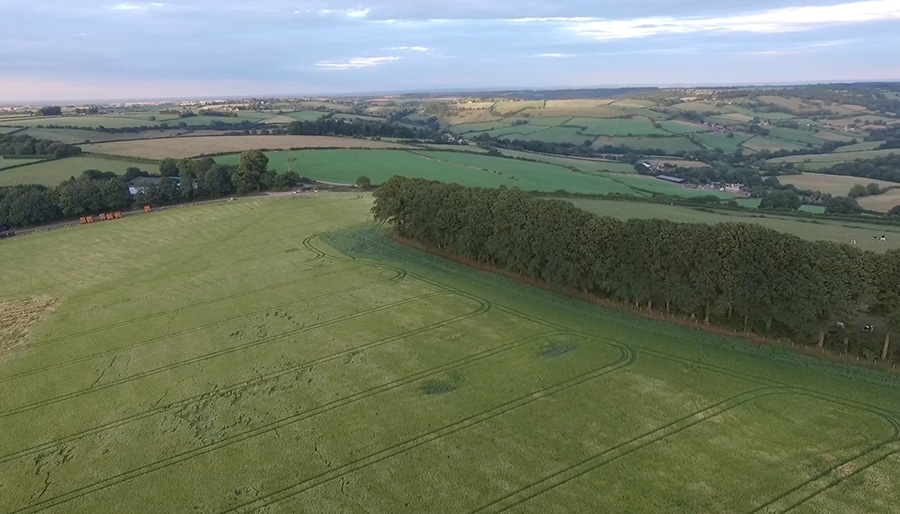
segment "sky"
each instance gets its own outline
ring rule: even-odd
[[[900,80],[900,0],[568,0],[358,0],[342,1],[274,0],[161,0],[157,2],[126,0],[0,0],[0,102],[287,95],[307,95],[489,89],[701,85],[738,85],[877,80]]]

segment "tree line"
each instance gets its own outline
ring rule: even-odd
[[[852,342],[854,351],[882,359],[890,357],[890,335],[900,330],[900,250],[877,254],[849,245],[823,241],[812,242],[752,224],[730,223],[713,225],[676,223],[665,220],[623,220],[596,216],[563,201],[542,199],[520,191],[473,188],[394,176],[376,191],[375,219],[389,222],[397,234],[443,252],[539,280],[561,290],[626,302],[736,328],[771,337],[789,337],[796,341],[849,351]],[[860,331],[861,322],[873,327],[871,332]]]
[[[430,127],[412,127],[377,121],[325,117],[317,120],[307,121],[293,121],[287,125],[287,133],[291,135],[330,135],[360,137],[385,137],[405,139],[439,140],[442,134]]]
[[[142,205],[159,206],[198,200],[221,198],[235,193],[244,194],[269,190],[288,190],[303,182],[311,182],[294,172],[280,174],[268,169],[268,159],[262,151],[244,151],[237,166],[220,166],[212,158],[175,160],[167,159],[160,165],[161,175],[155,176],[132,166],[124,176],[96,170],[86,170],[77,178],[73,177],[52,188],[41,185],[20,185],[0,188],[0,224],[16,227],[31,226],[84,215],[90,215]],[[133,183],[138,193],[132,197],[129,183]]]
[[[20,135],[10,134],[5,136],[0,137],[0,155],[4,158],[26,158],[43,157],[55,159],[79,155],[83,152],[79,146],[65,144],[57,141],[36,138],[26,135]]]

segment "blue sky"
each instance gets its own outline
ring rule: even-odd
[[[631,0],[626,2],[595,0],[370,0],[337,1],[275,0],[192,0],[148,2],[125,0],[0,0],[0,102],[131,98],[284,94],[336,94],[357,92],[526,87],[536,88],[635,85],[704,85],[900,79],[900,0],[845,1],[813,0]]]

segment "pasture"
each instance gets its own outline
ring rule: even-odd
[[[259,149],[266,150],[275,150],[301,148],[348,148],[387,149],[408,148],[408,146],[388,142],[349,138],[322,136],[282,136],[260,135],[258,136],[193,136],[177,138],[155,139],[86,145],[81,147],[85,152],[146,159],[159,160],[170,158],[178,159]]]
[[[467,186],[498,188],[503,187],[552,192],[559,190],[592,194],[637,194],[633,189],[600,174],[589,175],[551,164],[531,162],[457,152],[428,152],[345,150],[314,150],[316,151],[274,152],[267,153],[270,160],[269,167],[283,173],[290,169],[313,179],[336,183],[353,184],[359,176],[368,176],[374,184],[381,184],[394,175],[457,183]],[[231,155],[215,158],[220,164],[237,164],[239,155]]]
[[[169,211],[2,241],[7,276],[0,284],[0,316],[25,312],[31,321],[0,338],[0,378],[9,394],[0,397],[0,511],[7,512],[461,512],[797,512],[892,513],[900,499],[898,378],[627,314],[560,296],[391,243],[367,222],[371,199],[352,194],[242,201]]]
[[[12,167],[17,167],[25,165],[37,163],[42,161],[42,159],[7,159],[0,156],[0,171]]]
[[[859,248],[874,251],[883,251],[891,249],[900,249],[900,227],[855,221],[852,222],[800,217],[781,213],[761,211],[739,211],[722,209],[696,208],[686,206],[598,199],[572,199],[568,201],[580,208],[602,216],[609,216],[621,219],[651,219],[656,218],[685,223],[749,223],[761,225],[774,230],[795,235],[803,239],[832,241],[838,243],[847,243],[856,239]],[[871,235],[887,235],[886,243],[872,240]]]
[[[865,209],[880,212],[886,212],[896,206],[900,205],[900,189],[893,189],[882,194],[860,198],[858,200],[859,204]]]
[[[776,163],[793,163],[797,168],[812,170],[830,167],[837,163],[849,161],[871,159],[886,156],[891,154],[896,155],[900,154],[900,149],[884,149],[882,150],[874,150],[849,152],[828,154],[811,154],[795,155],[771,159],[767,162]]]
[[[784,175],[776,177],[783,184],[791,184],[802,190],[807,190],[818,191],[831,194],[837,196],[846,196],[854,185],[867,185],[871,183],[875,183],[884,188],[900,186],[896,183],[859,177],[823,174],[811,173],[803,173],[799,175]]]
[[[94,129],[101,127],[112,128],[125,128],[146,126],[151,127],[159,127],[160,121],[150,121],[147,117],[137,118],[126,115],[93,115],[89,116],[66,116],[38,117],[22,120],[0,121],[0,125],[23,127],[55,126]]]
[[[50,186],[55,186],[73,176],[78,177],[86,170],[91,169],[102,171],[110,171],[120,175],[125,173],[128,167],[137,167],[143,170],[157,175],[159,171],[158,165],[120,159],[114,159],[86,156],[79,156],[55,160],[41,161],[25,166],[0,171],[0,186],[9,186],[25,184],[40,184]]]

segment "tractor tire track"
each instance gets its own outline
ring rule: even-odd
[[[479,308],[472,312],[436,322],[404,333],[392,336],[294,365],[213,391],[203,393],[162,406],[156,407],[118,420],[15,452],[0,457],[0,464],[31,454],[40,452],[59,445],[93,435],[138,421],[173,408],[191,405],[201,401],[211,394],[222,394],[234,391],[288,374],[297,372],[310,367],[345,357],[353,353],[373,349],[409,337],[447,326],[460,321],[480,316],[489,310],[489,306],[485,304],[479,304]]]
[[[294,414],[222,439],[119,474],[86,486],[81,487],[14,512],[28,512],[32,509],[41,510],[68,502],[93,493],[146,475],[244,441],[276,431],[292,424],[322,415],[374,396],[393,390],[436,374],[458,369],[489,358],[555,334],[548,332],[533,335],[473,354],[460,359],[413,374],[327,403],[315,408]]]
[[[367,467],[373,465],[449,435],[459,432],[522,407],[605,375],[631,366],[636,360],[637,356],[629,348],[619,348],[622,354],[616,362],[605,365],[562,382],[529,393],[477,414],[462,419],[438,429],[420,435],[377,452],[316,475],[248,502],[223,511],[223,513],[238,512],[245,512],[262,508]]]
[[[231,347],[149,370],[95,387],[72,392],[12,409],[0,412],[0,419],[6,418],[32,410],[70,400],[91,393],[104,390],[161,373],[194,364],[279,340],[301,333],[401,306],[431,297],[447,295],[452,293],[436,292],[405,299],[330,320],[308,325],[302,328],[290,331],[274,336]]]
[[[91,335],[107,330],[124,327],[139,322],[171,315],[177,313],[194,309],[256,294],[271,291],[283,287],[294,285],[308,281],[326,278],[353,270],[357,268],[345,268],[322,274],[306,277],[298,278],[251,290],[193,303],[182,307],[172,308],[133,318],[82,331],[69,333],[63,336],[48,339],[8,351],[0,354],[2,356],[32,348],[44,346],[79,337]]]
[[[0,377],[0,384],[13,380],[34,375],[101,357],[116,354],[139,347],[183,336],[188,334],[213,328],[231,322],[256,316],[269,311],[278,310],[350,292],[362,290],[371,286],[400,280],[402,278],[398,275],[392,277],[356,286],[296,300],[283,304],[213,322],[142,341],[96,353],[83,356],[57,363],[7,376]]]

